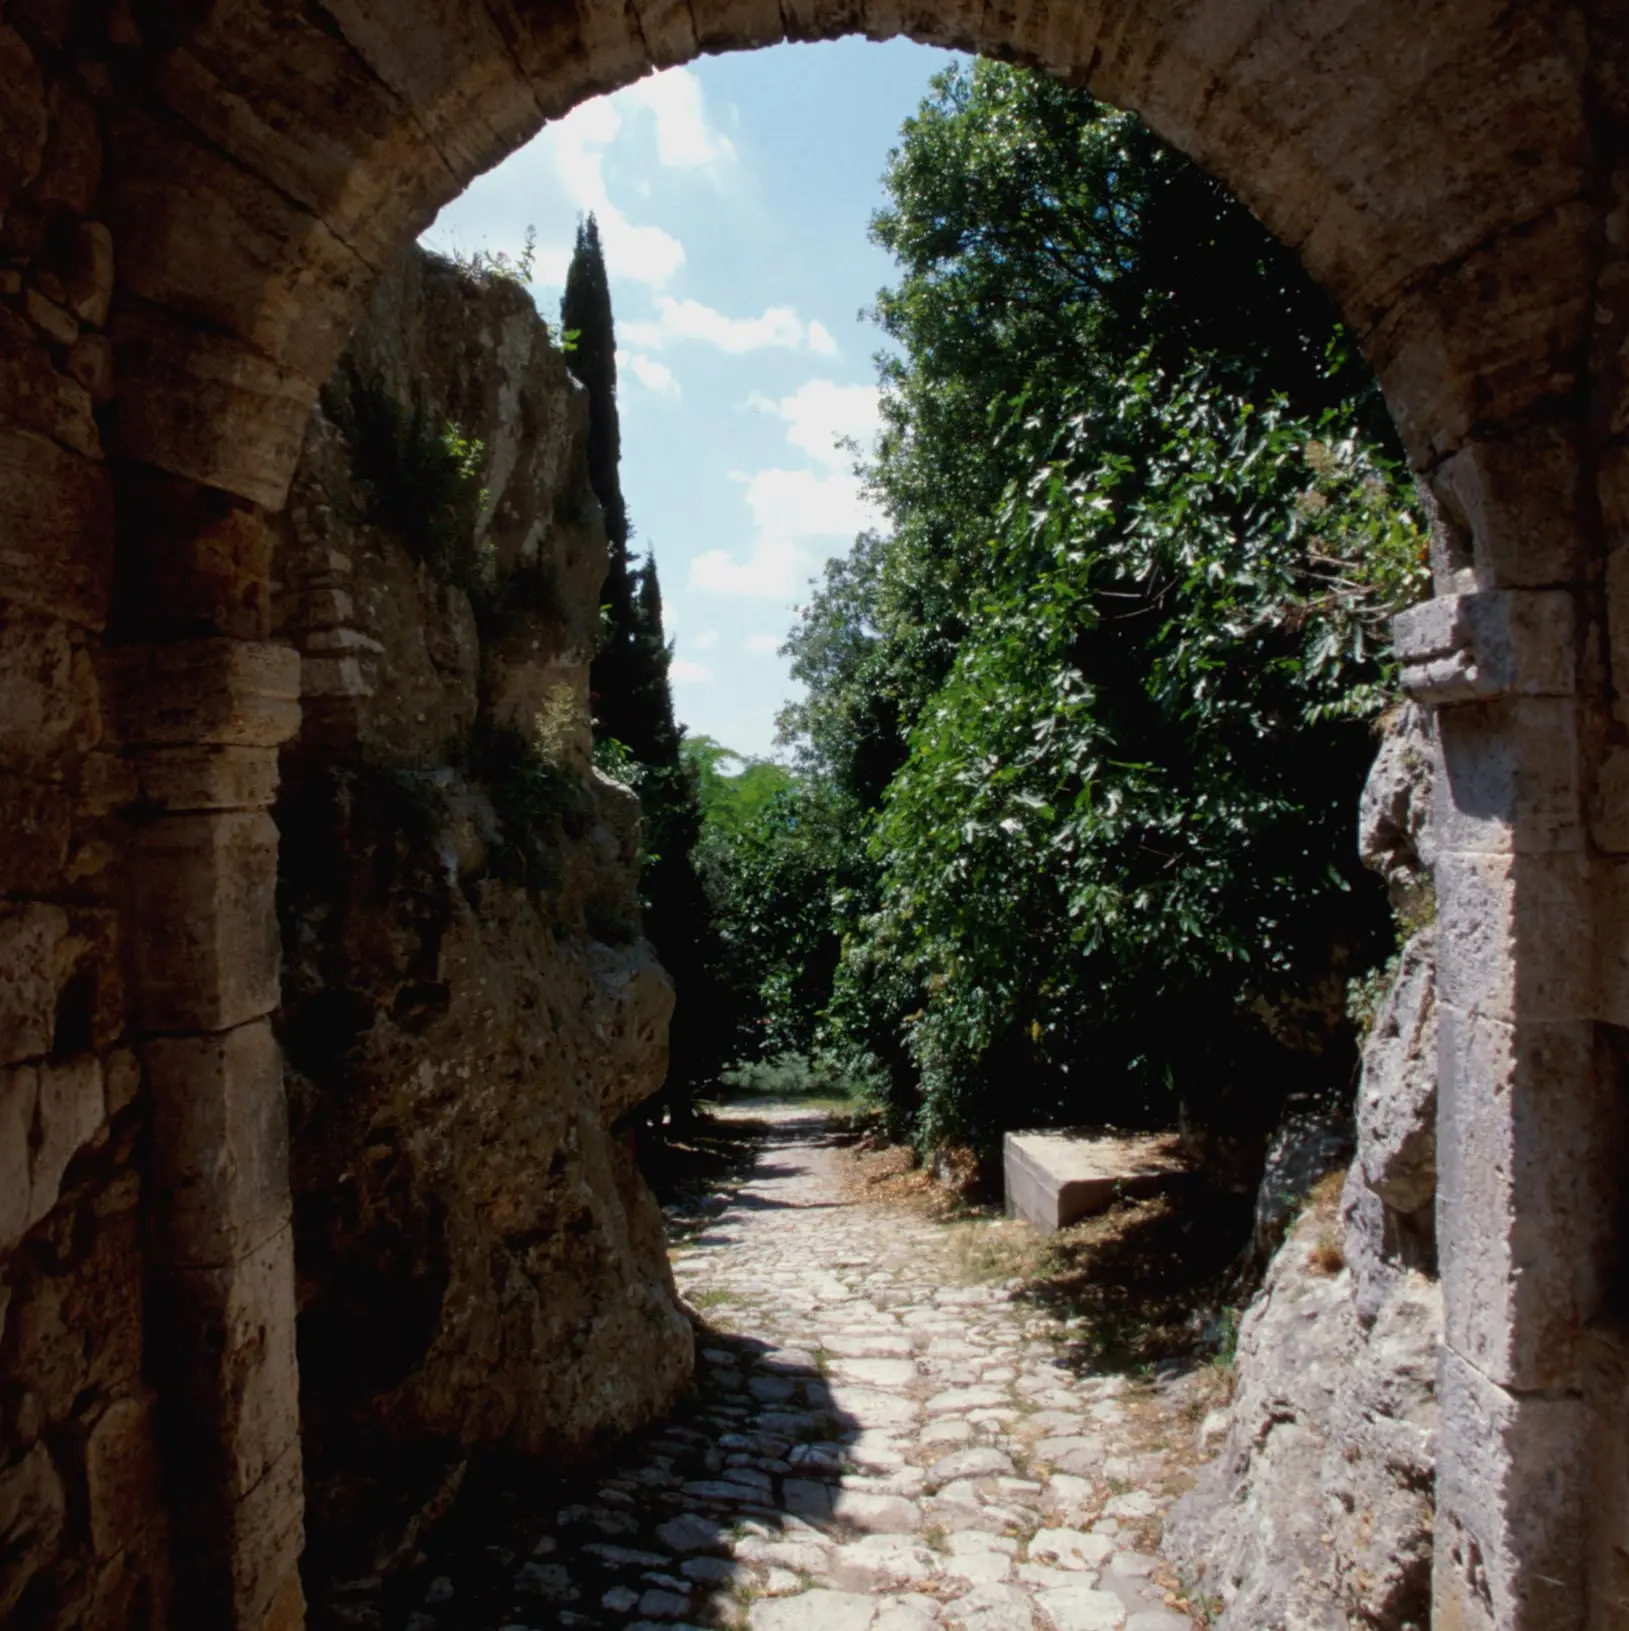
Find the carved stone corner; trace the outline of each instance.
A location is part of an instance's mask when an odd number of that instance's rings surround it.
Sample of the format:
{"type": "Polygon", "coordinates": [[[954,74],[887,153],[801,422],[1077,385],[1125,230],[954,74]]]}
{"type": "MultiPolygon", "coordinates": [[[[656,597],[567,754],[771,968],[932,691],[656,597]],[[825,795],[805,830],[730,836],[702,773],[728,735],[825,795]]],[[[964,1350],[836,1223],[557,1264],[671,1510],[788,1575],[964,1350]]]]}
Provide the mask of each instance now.
{"type": "Polygon", "coordinates": [[[1400,614],[1393,621],[1394,647],[1401,666],[1401,686],[1415,701],[1434,707],[1520,696],[1571,696],[1576,688],[1576,615],[1573,594],[1564,590],[1501,590],[1440,596],[1400,614]]]}
{"type": "Polygon", "coordinates": [[[121,737],[127,746],[140,750],[211,745],[272,749],[298,732],[300,717],[300,654],[291,647],[267,643],[205,638],[158,645],[127,646],[117,653],[117,688],[121,737]]]}

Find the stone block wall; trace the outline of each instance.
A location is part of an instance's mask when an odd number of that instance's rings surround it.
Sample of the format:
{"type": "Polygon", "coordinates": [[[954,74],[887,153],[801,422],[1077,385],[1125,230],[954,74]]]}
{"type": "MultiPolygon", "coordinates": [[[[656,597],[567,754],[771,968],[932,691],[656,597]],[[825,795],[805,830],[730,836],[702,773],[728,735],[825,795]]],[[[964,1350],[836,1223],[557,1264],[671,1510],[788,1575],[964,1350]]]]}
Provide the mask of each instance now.
{"type": "Polygon", "coordinates": [[[107,644],[113,592],[113,488],[100,425],[113,391],[112,351],[106,333],[115,256],[103,185],[104,95],[119,45],[105,33],[88,40],[71,6],[11,4],[0,24],[0,545],[0,1622],[113,1628],[166,1621],[170,1591],[152,1367],[144,1329],[143,1152],[150,1137],[151,1103],[135,1038],[122,914],[132,850],[125,808],[136,795],[135,771],[121,754],[117,675],[107,644]]]}
{"type": "MultiPolygon", "coordinates": [[[[236,1137],[270,1138],[283,1109],[261,1038],[274,995],[274,751],[294,730],[302,656],[269,641],[272,539],[314,403],[377,277],[443,201],[582,98],[701,52],[853,32],[918,39],[1033,62],[1134,109],[1237,192],[1326,285],[1377,369],[1412,463],[1438,508],[1437,595],[1398,631],[1410,689],[1439,716],[1439,1261],[1446,1317],[1433,1592],[1436,1623],[1449,1631],[1620,1631],[1629,1558],[1623,1490],[1629,863],[1629,37],[1622,0],[1202,0],[982,6],[956,0],[734,0],[541,7],[475,0],[298,7],[270,1],[0,0],[0,889],[0,1161],[0,1305],[0,1611],[29,1624],[135,1616],[164,1599],[162,1530],[174,1526],[175,1623],[277,1628],[300,1623],[298,1425],[285,1335],[293,1252],[269,1145],[261,1184],[227,1182],[236,1137]],[[167,1484],[186,1504],[91,1496],[142,1483],[151,1389],[189,1424],[162,1426],[167,1484]],[[144,1318],[91,1288],[135,1283],[145,1269],[144,1318]],[[138,1154],[160,1125],[177,1153],[149,1170],[138,1154]]],[[[348,684],[352,628],[337,597],[304,653],[314,684],[348,684]]]]}

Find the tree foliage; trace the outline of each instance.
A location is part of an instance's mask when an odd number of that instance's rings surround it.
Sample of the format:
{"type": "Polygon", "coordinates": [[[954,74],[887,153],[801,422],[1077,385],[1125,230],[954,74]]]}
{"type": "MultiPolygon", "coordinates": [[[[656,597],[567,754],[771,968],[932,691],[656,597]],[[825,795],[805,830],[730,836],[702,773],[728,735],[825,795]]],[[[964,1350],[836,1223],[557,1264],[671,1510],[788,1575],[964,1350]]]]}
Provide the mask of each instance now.
{"type": "Polygon", "coordinates": [[[588,401],[587,460],[591,485],[602,509],[607,539],[608,563],[602,595],[604,636],[593,661],[590,678],[596,720],[606,738],[627,741],[644,727],[641,706],[634,694],[640,684],[636,671],[640,654],[634,649],[637,570],[629,554],[631,530],[620,482],[620,424],[617,403],[616,344],[609,281],[596,219],[592,214],[579,223],[561,303],[561,329],[576,336],[571,359],[572,371],[585,388],[588,401]]]}
{"type": "Polygon", "coordinates": [[[1386,906],[1357,864],[1351,824],[1388,678],[1385,621],[1422,586],[1423,542],[1377,391],[1322,295],[1244,208],[1134,119],[1035,74],[982,63],[942,74],[890,159],[874,236],[900,266],[875,315],[896,348],[881,360],[885,433],[867,475],[893,526],[830,565],[790,642],[805,698],[782,717],[799,773],[733,842],[729,890],[761,909],[753,958],[784,1047],[813,1036],[877,1082],[891,1116],[926,1140],[983,1136],[1021,1120],[1127,1120],[1169,1116],[1174,1098],[1239,1087],[1264,1098],[1344,1079],[1353,1059],[1340,990],[1385,949],[1386,906]]]}
{"type": "Polygon", "coordinates": [[[597,763],[639,793],[642,815],[641,889],[645,932],[677,986],[678,1002],[670,1034],[668,1079],[651,1117],[686,1116],[698,1091],[722,1069],[728,1034],[728,1004],[718,984],[720,960],[708,897],[696,865],[702,818],[696,779],[682,751],[683,732],[675,719],[669,673],[672,653],[665,634],[659,574],[652,553],[637,565],[630,556],[631,528],[620,486],[620,433],[616,402],[615,335],[609,285],[596,221],[591,214],[580,226],[562,300],[561,327],[575,338],[570,365],[588,391],[588,472],[605,517],[609,559],[601,609],[602,639],[590,672],[597,763]]]}

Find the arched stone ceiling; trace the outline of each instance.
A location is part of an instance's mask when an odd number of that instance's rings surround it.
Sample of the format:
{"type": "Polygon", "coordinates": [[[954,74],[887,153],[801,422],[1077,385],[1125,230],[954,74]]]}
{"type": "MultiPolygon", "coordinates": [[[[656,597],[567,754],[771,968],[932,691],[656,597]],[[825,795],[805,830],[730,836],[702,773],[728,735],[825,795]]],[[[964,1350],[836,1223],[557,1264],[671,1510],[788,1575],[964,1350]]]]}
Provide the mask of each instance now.
{"type": "Polygon", "coordinates": [[[114,442],[119,453],[273,507],[281,501],[309,409],[380,266],[466,184],[578,101],[705,52],[853,33],[911,38],[1035,64],[1135,110],[1234,189],[1329,288],[1369,350],[1417,463],[1428,466],[1475,434],[1577,409],[1605,235],[1596,37],[1578,5],[1468,0],[932,0],[366,0],[223,0],[189,7],[145,48],[114,115],[109,147],[121,286],[113,326],[120,367],[114,442]]]}

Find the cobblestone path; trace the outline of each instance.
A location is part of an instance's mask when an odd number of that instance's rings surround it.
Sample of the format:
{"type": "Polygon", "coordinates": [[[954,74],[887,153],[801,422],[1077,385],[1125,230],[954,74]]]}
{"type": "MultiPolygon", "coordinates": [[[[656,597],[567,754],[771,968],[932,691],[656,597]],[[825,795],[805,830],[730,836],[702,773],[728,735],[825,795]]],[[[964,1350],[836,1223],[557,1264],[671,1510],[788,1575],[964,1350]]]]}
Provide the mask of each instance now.
{"type": "Polygon", "coordinates": [[[945,1227],[845,1194],[829,1123],[815,1113],[780,1111],[752,1175],[710,1226],[675,1254],[679,1288],[704,1317],[695,1402],[520,1546],[484,1548],[498,1576],[473,1593],[455,1572],[435,1577],[406,1631],[476,1623],[516,1631],[558,1626],[677,1631],[690,1626],[799,1631],[1190,1631],[1192,1620],[1166,1606],[1168,1573],[1150,1547],[1183,1476],[1148,1429],[1151,1416],[1188,1434],[1179,1378],[1156,1390],[1115,1376],[1081,1375],[1064,1360],[1052,1319],[1009,1298],[1005,1285],[965,1284],[945,1227]]]}

